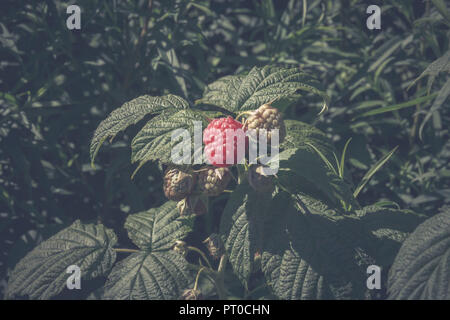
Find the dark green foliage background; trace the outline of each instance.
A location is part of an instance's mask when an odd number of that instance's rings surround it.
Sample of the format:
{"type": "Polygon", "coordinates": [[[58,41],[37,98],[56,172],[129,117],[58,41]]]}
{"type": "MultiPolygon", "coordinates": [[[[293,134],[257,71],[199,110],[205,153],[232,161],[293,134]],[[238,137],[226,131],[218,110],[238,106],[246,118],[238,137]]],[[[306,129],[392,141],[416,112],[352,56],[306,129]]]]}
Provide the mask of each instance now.
{"type": "MultiPolygon", "coordinates": [[[[450,183],[449,102],[444,100],[428,121],[424,122],[433,102],[429,99],[395,111],[365,116],[365,112],[406,102],[426,95],[428,76],[406,89],[433,61],[448,53],[450,20],[435,7],[441,1],[382,1],[382,30],[366,29],[366,1],[299,1],[289,0],[238,1],[234,0],[194,1],[121,1],[85,0],[75,1],[82,9],[81,30],[68,31],[66,7],[73,2],[56,0],[36,1],[1,1],[0,40],[0,296],[4,292],[8,273],[23,256],[41,242],[78,219],[88,222],[101,222],[116,231],[120,246],[132,246],[121,227],[128,215],[164,204],[160,167],[147,162],[134,179],[129,179],[137,165],[130,164],[130,140],[139,129],[131,127],[100,150],[93,169],[90,165],[89,146],[94,130],[109,113],[127,101],[145,94],[156,96],[176,94],[193,103],[200,98],[206,85],[223,76],[249,71],[252,67],[275,63],[299,65],[318,79],[330,98],[330,110],[317,117],[322,102],[320,97],[307,94],[285,110],[286,117],[314,124],[334,141],[339,155],[348,138],[352,137],[348,152],[347,179],[357,184],[368,169],[384,154],[398,145],[399,149],[363,190],[358,199],[362,206],[384,201],[432,216],[450,199],[450,183]],[[303,3],[308,3],[304,20],[303,3]]],[[[227,195],[222,195],[210,203],[210,216],[201,219],[219,220],[227,195]]],[[[448,77],[448,70],[436,75],[429,93],[438,93],[448,77]]],[[[190,241],[201,242],[211,231],[206,227],[211,224],[199,220],[199,232],[190,241]]]]}

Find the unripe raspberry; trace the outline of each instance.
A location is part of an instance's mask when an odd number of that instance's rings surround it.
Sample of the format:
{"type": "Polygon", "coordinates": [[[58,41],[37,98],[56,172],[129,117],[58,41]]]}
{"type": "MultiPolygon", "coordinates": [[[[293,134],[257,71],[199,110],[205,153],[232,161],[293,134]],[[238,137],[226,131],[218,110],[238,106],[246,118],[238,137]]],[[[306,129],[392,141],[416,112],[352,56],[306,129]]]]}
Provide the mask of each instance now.
{"type": "Polygon", "coordinates": [[[253,165],[249,168],[248,175],[248,180],[250,185],[254,190],[258,192],[265,193],[272,192],[274,188],[272,177],[269,175],[264,174],[264,166],[260,165],[253,165]]]}
{"type": "Polygon", "coordinates": [[[178,201],[184,198],[190,194],[195,184],[196,176],[190,173],[184,172],[176,168],[171,168],[166,171],[164,175],[164,182],[163,187],[164,193],[167,198],[171,200],[178,201]]]}
{"type": "Polygon", "coordinates": [[[210,164],[217,167],[225,167],[240,163],[245,155],[246,139],[244,131],[242,129],[242,124],[231,117],[221,118],[212,120],[203,132],[203,141],[205,145],[204,151],[210,164]],[[238,143],[243,143],[242,147],[243,153],[238,155],[238,143]],[[237,138],[230,136],[227,142],[227,130],[228,134],[235,133],[237,138]],[[227,156],[232,160],[230,164],[227,160],[227,156]]]}
{"type": "Polygon", "coordinates": [[[205,170],[200,171],[198,175],[198,185],[201,193],[208,196],[216,196],[223,192],[226,188],[231,179],[231,174],[229,168],[218,168],[210,167],[205,170]]]}
{"type": "Polygon", "coordinates": [[[279,129],[279,143],[282,143],[285,137],[286,133],[285,125],[283,120],[282,115],[277,109],[268,104],[263,104],[248,117],[245,123],[244,130],[248,130],[251,129],[256,130],[256,138],[259,138],[259,132],[261,129],[265,129],[267,134],[267,143],[271,143],[272,129],[279,129]]]}

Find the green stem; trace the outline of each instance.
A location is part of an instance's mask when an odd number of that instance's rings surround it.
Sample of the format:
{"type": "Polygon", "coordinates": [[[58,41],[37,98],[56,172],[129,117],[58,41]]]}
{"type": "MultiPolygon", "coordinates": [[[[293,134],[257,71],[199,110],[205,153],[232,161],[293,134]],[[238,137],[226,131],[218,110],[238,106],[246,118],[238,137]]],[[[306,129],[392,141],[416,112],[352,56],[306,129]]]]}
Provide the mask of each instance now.
{"type": "Polygon", "coordinates": [[[227,257],[224,253],[224,255],[222,255],[220,260],[216,278],[216,287],[218,295],[220,300],[225,300],[227,295],[226,292],[224,284],[224,275],[226,267],[227,261],[227,257]]]}
{"type": "Polygon", "coordinates": [[[136,253],[140,251],[138,250],[132,249],[120,248],[114,248],[114,251],[118,252],[131,253],[136,253]]]}
{"type": "Polygon", "coordinates": [[[193,290],[196,291],[198,287],[199,278],[202,271],[205,270],[205,267],[202,267],[198,272],[196,278],[193,290]]]}
{"type": "Polygon", "coordinates": [[[211,264],[210,263],[208,259],[204,253],[204,252],[197,248],[192,246],[187,246],[187,250],[189,251],[193,251],[199,254],[208,265],[209,268],[212,269],[213,269],[211,264]]]}
{"type": "Polygon", "coordinates": [[[251,290],[246,293],[245,298],[246,299],[250,297],[256,292],[259,290],[263,289],[264,288],[268,286],[266,285],[268,284],[264,283],[251,290]]]}

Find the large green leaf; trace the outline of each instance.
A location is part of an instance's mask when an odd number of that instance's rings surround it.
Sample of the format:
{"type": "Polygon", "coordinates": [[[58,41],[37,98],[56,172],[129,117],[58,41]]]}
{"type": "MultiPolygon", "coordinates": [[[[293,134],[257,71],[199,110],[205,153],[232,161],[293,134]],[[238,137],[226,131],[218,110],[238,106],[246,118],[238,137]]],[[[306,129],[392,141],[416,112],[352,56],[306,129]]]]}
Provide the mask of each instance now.
{"type": "Polygon", "coordinates": [[[165,163],[171,163],[171,153],[175,145],[181,142],[178,138],[172,141],[172,135],[176,129],[186,129],[189,133],[189,137],[191,141],[191,163],[193,163],[195,155],[202,153],[202,148],[194,148],[194,121],[198,121],[202,122],[202,128],[206,123],[205,118],[199,113],[189,109],[180,111],[173,113],[164,113],[150,120],[135,137],[132,142],[132,162],[139,162],[139,168],[146,162],[153,160],[158,160],[165,163]]]}
{"type": "Polygon", "coordinates": [[[325,108],[327,98],[325,93],[317,88],[318,82],[313,80],[309,75],[303,72],[297,67],[286,68],[274,66],[253,67],[247,75],[227,76],[219,79],[206,87],[202,98],[197,102],[218,106],[233,112],[239,111],[256,109],[263,104],[277,99],[286,98],[294,94],[300,90],[314,93],[323,97],[325,108]]]}
{"type": "Polygon", "coordinates": [[[321,152],[331,161],[333,158],[333,152],[335,152],[334,146],[331,140],[320,130],[311,125],[295,120],[285,120],[286,130],[287,134],[282,144],[281,143],[281,148],[285,149],[303,147],[310,148],[307,143],[311,144],[317,148],[321,152]]]}
{"type": "Polygon", "coordinates": [[[388,287],[389,299],[429,299],[434,300],[438,299],[446,300],[450,299],[450,209],[447,210],[428,219],[417,228],[404,242],[389,272],[388,287]]]}
{"type": "Polygon", "coordinates": [[[142,251],[132,254],[115,265],[105,285],[104,298],[118,300],[168,300],[179,299],[183,291],[191,286],[192,276],[187,267],[188,263],[181,255],[173,251],[157,252],[142,251]]]}
{"type": "Polygon", "coordinates": [[[350,187],[347,183],[328,167],[318,154],[310,148],[304,147],[287,149],[279,153],[279,164],[280,168],[277,174],[280,183],[292,193],[303,193],[314,198],[318,198],[334,208],[342,208],[344,202],[348,208],[349,204],[353,208],[358,208],[359,206],[352,194],[350,187]]]}
{"type": "Polygon", "coordinates": [[[333,214],[329,208],[319,201],[302,196],[299,198],[307,212],[301,213],[293,205],[289,205],[272,214],[271,218],[266,224],[262,257],[262,270],[274,294],[281,299],[330,299],[361,298],[364,292],[364,281],[365,271],[357,257],[363,251],[353,243],[348,236],[352,231],[347,222],[349,218],[333,214]]]}
{"type": "Polygon", "coordinates": [[[366,241],[365,245],[370,251],[372,255],[376,260],[377,265],[382,266],[389,266],[393,263],[394,259],[398,252],[402,243],[417,226],[422,222],[424,217],[410,211],[387,208],[381,208],[377,206],[369,206],[355,212],[361,224],[360,228],[369,237],[364,240],[362,235],[357,241],[366,241]]]}
{"type": "Polygon", "coordinates": [[[159,207],[128,216],[125,225],[131,240],[142,250],[119,262],[113,269],[105,285],[104,298],[109,299],[130,299],[134,300],[149,299],[178,299],[182,293],[192,282],[193,276],[188,267],[188,262],[177,252],[170,250],[177,240],[181,240],[191,231],[191,227],[184,221],[179,220],[179,212],[174,201],[169,201],[159,207]]]}
{"type": "Polygon", "coordinates": [[[220,233],[223,239],[229,259],[235,273],[242,282],[247,282],[250,275],[254,268],[253,262],[255,253],[262,248],[262,240],[263,224],[265,216],[273,201],[272,196],[269,194],[263,197],[255,191],[247,184],[240,184],[232,194],[226,205],[221,219],[220,228],[220,233]]]}
{"type": "Polygon", "coordinates": [[[168,250],[173,246],[176,240],[182,240],[191,230],[190,226],[178,219],[180,216],[179,211],[176,206],[176,202],[172,201],[169,201],[159,207],[150,209],[147,211],[134,214],[128,216],[125,223],[125,228],[127,229],[129,238],[141,249],[154,251],[157,250],[168,250]]]}
{"type": "Polygon", "coordinates": [[[223,108],[227,110],[231,110],[228,104],[238,93],[239,88],[242,81],[245,77],[245,75],[229,75],[221,78],[215,81],[210,84],[205,88],[204,93],[202,99],[196,101],[196,104],[201,103],[209,104],[223,108]]]}
{"type": "Polygon", "coordinates": [[[69,266],[76,265],[80,268],[82,280],[89,280],[106,274],[111,268],[116,258],[116,254],[112,247],[116,243],[117,239],[113,231],[101,225],[82,224],[78,219],[73,224],[42,243],[24,257],[16,266],[10,276],[6,297],[11,298],[18,296],[27,296],[32,299],[49,299],[60,293],[66,286],[66,281],[70,275],[66,271],[69,266]]]}
{"type": "Polygon", "coordinates": [[[120,108],[116,109],[104,120],[100,124],[97,128],[92,139],[90,149],[90,153],[92,164],[94,161],[97,153],[104,141],[108,138],[113,139],[120,131],[124,130],[129,126],[135,124],[139,121],[146,115],[151,114],[155,114],[167,109],[186,109],[190,106],[183,98],[169,94],[169,95],[158,97],[154,97],[146,95],[141,96],[123,104],[120,108]]]}

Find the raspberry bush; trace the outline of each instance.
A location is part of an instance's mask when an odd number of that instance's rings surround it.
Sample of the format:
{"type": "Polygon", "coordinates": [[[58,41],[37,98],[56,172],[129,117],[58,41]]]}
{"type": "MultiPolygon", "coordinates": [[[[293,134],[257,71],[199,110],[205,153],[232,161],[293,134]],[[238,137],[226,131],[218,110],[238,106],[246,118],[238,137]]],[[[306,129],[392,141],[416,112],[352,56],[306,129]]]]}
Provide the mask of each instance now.
{"type": "MultiPolygon", "coordinates": [[[[66,285],[66,268],[73,263],[81,267],[82,281],[98,280],[102,284],[92,292],[93,297],[108,299],[225,299],[237,296],[245,298],[310,299],[375,299],[378,295],[366,287],[367,267],[375,264],[390,276],[382,278],[389,298],[448,297],[448,246],[432,246],[448,238],[450,215],[448,210],[418,226],[424,220],[422,215],[381,204],[361,205],[356,198],[369,179],[388,160],[395,150],[387,153],[355,187],[345,176],[345,148],[338,162],[337,152],[327,135],[309,124],[287,118],[283,111],[302,102],[299,93],[317,95],[323,100],[321,113],[327,110],[328,99],[315,80],[296,67],[271,66],[255,67],[246,74],[222,77],[206,87],[202,98],[193,103],[172,94],[159,97],[143,96],[128,102],[111,113],[98,127],[90,144],[92,166],[103,142],[114,137],[120,132],[146,118],[146,122],[131,142],[131,163],[137,163],[133,177],[148,161],[157,162],[165,182],[160,187],[168,199],[161,206],[127,215],[122,233],[99,224],[84,224],[78,221],[42,243],[17,264],[9,279],[7,297],[51,298],[63,291],[66,285]],[[265,169],[272,164],[249,163],[248,142],[242,159],[237,156],[235,140],[226,141],[225,129],[265,130],[269,141],[273,139],[273,130],[279,130],[279,169],[275,175],[265,175],[265,169]],[[171,152],[179,141],[172,140],[172,133],[179,128],[194,136],[194,122],[202,122],[206,163],[178,164],[171,163],[171,152]],[[203,243],[192,243],[189,235],[206,233],[203,243]],[[407,280],[415,277],[428,278],[425,288],[407,280]],[[428,254],[410,256],[411,243],[419,244],[420,251],[428,254]],[[233,163],[225,164],[219,161],[218,156],[232,155],[233,163]],[[128,243],[128,248],[118,247],[118,243],[128,243]],[[432,277],[421,265],[433,270],[432,277]],[[127,234],[129,241],[122,240],[127,234]]],[[[190,159],[196,159],[195,138],[185,142],[191,147],[190,159]]]]}

